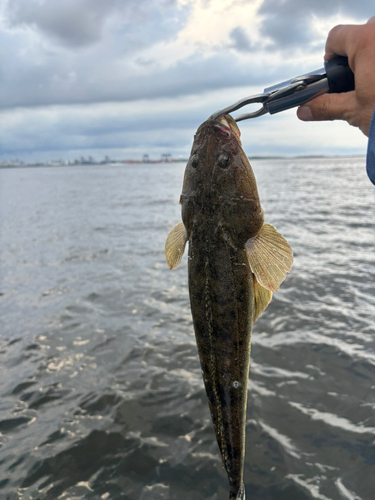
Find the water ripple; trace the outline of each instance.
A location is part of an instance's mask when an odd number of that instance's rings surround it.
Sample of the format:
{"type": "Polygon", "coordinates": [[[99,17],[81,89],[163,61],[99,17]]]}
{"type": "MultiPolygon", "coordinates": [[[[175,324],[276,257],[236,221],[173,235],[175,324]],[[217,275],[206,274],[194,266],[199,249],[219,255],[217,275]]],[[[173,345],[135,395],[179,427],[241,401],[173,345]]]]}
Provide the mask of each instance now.
{"type": "MultiPolygon", "coordinates": [[[[227,478],[222,469],[202,379],[189,306],[186,255],[177,271],[169,271],[162,253],[167,232],[180,220],[179,200],[184,164],[144,165],[0,170],[1,255],[0,410],[0,498],[31,500],[219,500],[227,497],[227,478]]],[[[364,158],[259,160],[253,165],[266,218],[288,239],[296,256],[293,269],[253,329],[246,435],[245,483],[248,497],[262,499],[372,500],[374,496],[375,370],[375,192],[364,173],[364,158]]]]}

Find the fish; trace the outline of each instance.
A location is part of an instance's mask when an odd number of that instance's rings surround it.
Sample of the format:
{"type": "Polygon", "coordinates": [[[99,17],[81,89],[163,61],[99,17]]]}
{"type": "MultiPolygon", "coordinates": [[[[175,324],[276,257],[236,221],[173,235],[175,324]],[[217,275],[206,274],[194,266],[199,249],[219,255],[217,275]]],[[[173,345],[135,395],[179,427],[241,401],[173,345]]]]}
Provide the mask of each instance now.
{"type": "Polygon", "coordinates": [[[188,241],[188,283],[191,309],[202,374],[215,434],[229,481],[229,500],[245,500],[243,476],[245,456],[245,428],[252,325],[270,303],[273,292],[277,291],[293,264],[293,252],[286,240],[272,225],[264,222],[264,214],[260,201],[255,177],[247,156],[242,148],[239,127],[230,115],[224,115],[216,119],[209,118],[198,129],[195,135],[190,157],[186,166],[180,200],[182,219],[168,234],[165,244],[165,256],[170,269],[176,269],[180,263],[188,241]]]}

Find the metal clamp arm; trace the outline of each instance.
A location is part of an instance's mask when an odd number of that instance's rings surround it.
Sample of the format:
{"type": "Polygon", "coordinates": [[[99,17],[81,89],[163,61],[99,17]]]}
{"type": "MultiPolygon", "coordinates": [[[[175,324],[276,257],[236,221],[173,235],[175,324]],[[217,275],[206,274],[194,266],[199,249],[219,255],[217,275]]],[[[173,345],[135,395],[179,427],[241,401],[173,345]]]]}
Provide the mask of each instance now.
{"type": "MultiPolygon", "coordinates": [[[[265,93],[261,93],[263,94],[258,94],[253,96],[247,97],[238,101],[232,105],[225,108],[217,111],[212,115],[212,119],[216,119],[225,114],[229,114],[249,104],[260,103],[264,103],[268,99],[269,95],[265,93]]],[[[268,112],[264,105],[257,111],[249,114],[252,117],[260,116],[268,112]]]]}
{"type": "Polygon", "coordinates": [[[218,111],[213,114],[211,118],[216,119],[224,114],[229,114],[241,108],[246,105],[256,103],[261,103],[262,105],[257,111],[241,115],[234,118],[236,122],[261,116],[267,113],[274,114],[294,107],[299,106],[324,93],[338,93],[354,90],[354,76],[348,65],[348,61],[347,57],[337,56],[326,62],[323,68],[280,83],[276,85],[266,88],[263,93],[245,98],[226,108],[218,111]]]}

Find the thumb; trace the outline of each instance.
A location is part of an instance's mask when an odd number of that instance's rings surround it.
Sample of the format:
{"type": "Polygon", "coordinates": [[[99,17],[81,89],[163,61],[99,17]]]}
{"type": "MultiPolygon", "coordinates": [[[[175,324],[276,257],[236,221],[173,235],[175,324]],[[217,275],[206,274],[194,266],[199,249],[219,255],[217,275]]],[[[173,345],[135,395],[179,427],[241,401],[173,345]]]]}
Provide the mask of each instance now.
{"type": "Polygon", "coordinates": [[[351,110],[353,110],[355,106],[355,97],[354,92],[349,92],[337,94],[326,94],[319,96],[297,109],[297,117],[303,121],[314,121],[335,120],[337,119],[346,120],[351,110]]]}

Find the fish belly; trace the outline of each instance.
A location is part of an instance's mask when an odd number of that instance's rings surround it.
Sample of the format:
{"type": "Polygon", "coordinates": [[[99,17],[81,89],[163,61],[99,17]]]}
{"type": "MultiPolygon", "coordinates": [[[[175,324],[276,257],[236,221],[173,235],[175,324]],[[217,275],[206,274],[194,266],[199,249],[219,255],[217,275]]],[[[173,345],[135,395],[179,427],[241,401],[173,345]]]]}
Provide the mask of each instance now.
{"type": "Polygon", "coordinates": [[[248,376],[250,356],[250,346],[254,299],[253,278],[244,249],[236,249],[223,239],[207,240],[207,234],[190,238],[189,249],[189,290],[194,327],[204,382],[214,427],[223,462],[227,472],[230,484],[230,498],[240,498],[243,481],[243,474],[245,447],[245,428],[248,376]]]}

